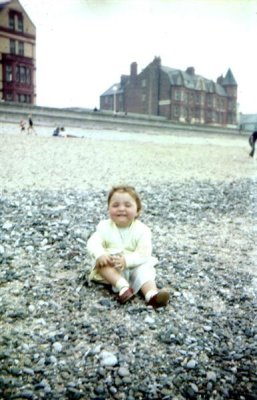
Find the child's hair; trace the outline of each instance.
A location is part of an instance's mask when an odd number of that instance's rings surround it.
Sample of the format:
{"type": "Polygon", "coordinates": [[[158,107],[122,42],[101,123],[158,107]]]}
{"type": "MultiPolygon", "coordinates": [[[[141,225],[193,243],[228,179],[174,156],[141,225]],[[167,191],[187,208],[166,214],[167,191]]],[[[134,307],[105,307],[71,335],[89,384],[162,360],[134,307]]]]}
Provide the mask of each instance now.
{"type": "Polygon", "coordinates": [[[117,192],[128,193],[136,202],[137,206],[137,210],[138,214],[140,212],[142,208],[142,204],[139,196],[134,187],[130,186],[123,185],[119,186],[116,186],[112,188],[108,195],[108,199],[107,201],[109,206],[112,196],[117,192]]]}

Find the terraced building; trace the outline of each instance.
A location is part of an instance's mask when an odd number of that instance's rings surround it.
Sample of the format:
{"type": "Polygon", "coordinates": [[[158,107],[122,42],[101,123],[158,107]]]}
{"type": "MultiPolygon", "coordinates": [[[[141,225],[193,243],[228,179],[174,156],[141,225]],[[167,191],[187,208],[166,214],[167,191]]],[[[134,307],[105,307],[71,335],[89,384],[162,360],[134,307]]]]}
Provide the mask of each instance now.
{"type": "Polygon", "coordinates": [[[18,0],[0,0],[0,101],[14,102],[36,104],[36,29],[26,12],[18,0]]]}

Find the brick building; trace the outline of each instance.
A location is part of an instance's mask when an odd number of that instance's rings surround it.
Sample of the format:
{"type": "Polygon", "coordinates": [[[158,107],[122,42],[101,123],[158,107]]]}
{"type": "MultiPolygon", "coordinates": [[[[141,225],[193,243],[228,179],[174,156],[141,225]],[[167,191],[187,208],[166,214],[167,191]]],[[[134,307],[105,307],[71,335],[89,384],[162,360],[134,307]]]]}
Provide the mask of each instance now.
{"type": "Polygon", "coordinates": [[[196,74],[194,68],[190,67],[185,71],[162,66],[160,57],[156,57],[139,75],[137,69],[137,63],[131,63],[130,75],[122,75],[119,83],[114,84],[105,92],[100,97],[100,109],[118,112],[163,116],[170,120],[180,122],[233,126],[237,125],[237,83],[230,69],[226,73],[225,77],[221,76],[217,79],[217,83],[196,74]]]}
{"type": "Polygon", "coordinates": [[[0,0],[0,101],[5,101],[26,103],[35,104],[36,102],[36,48],[36,28],[28,16],[18,0],[0,0]]]}

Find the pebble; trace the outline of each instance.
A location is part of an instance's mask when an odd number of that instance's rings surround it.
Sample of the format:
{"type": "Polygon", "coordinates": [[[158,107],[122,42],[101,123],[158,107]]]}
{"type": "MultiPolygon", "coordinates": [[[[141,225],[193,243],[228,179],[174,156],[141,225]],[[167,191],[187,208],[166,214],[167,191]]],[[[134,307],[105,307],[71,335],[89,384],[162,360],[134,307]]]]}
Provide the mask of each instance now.
{"type": "Polygon", "coordinates": [[[118,371],[119,376],[124,377],[129,376],[130,374],[129,370],[127,369],[129,368],[124,367],[120,367],[118,371]]]}
{"type": "Polygon", "coordinates": [[[208,371],[207,374],[207,380],[210,381],[216,382],[217,378],[216,373],[213,371],[208,371]]]}
{"type": "Polygon", "coordinates": [[[0,283],[1,287],[0,308],[1,324],[0,351],[1,370],[0,385],[0,398],[55,399],[134,399],[237,398],[256,398],[256,348],[257,330],[256,321],[257,301],[255,236],[257,188],[255,180],[239,180],[230,182],[188,181],[181,183],[168,182],[155,186],[142,184],[141,195],[144,205],[141,219],[152,229],[154,255],[160,260],[157,269],[157,283],[159,287],[167,287],[171,295],[170,306],[158,311],[146,307],[143,298],[137,296],[129,303],[123,306],[119,305],[114,295],[104,286],[88,283],[86,279],[91,263],[85,249],[86,242],[99,220],[106,217],[106,191],[91,189],[85,192],[73,190],[31,190],[11,192],[2,192],[0,221],[2,228],[0,235],[0,283]]]}
{"type": "Polygon", "coordinates": [[[146,316],[144,321],[146,321],[144,322],[150,325],[154,325],[155,323],[155,319],[154,318],[150,316],[146,316]]]}
{"type": "Polygon", "coordinates": [[[117,357],[112,353],[107,351],[103,351],[100,353],[101,365],[104,366],[115,366],[118,362],[117,357]]]}
{"type": "Polygon", "coordinates": [[[55,352],[61,352],[63,347],[61,343],[60,342],[57,342],[53,343],[53,348],[55,352]]]}
{"type": "Polygon", "coordinates": [[[193,360],[188,361],[186,365],[187,368],[190,369],[194,369],[195,368],[197,364],[196,360],[192,359],[193,360]]]}

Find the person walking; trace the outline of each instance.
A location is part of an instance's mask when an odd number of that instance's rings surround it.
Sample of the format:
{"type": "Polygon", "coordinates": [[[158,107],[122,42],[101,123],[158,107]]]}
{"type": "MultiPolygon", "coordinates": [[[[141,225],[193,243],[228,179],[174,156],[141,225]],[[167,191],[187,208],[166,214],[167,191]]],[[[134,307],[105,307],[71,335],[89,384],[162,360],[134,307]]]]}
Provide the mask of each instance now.
{"type": "Polygon", "coordinates": [[[31,115],[29,115],[28,119],[28,123],[27,134],[31,134],[32,133],[36,134],[34,127],[34,125],[33,120],[31,115]]]}
{"type": "Polygon", "coordinates": [[[257,131],[254,131],[249,138],[249,142],[251,149],[251,153],[250,151],[249,156],[254,157],[255,152],[255,148],[257,137],[257,131]]]}
{"type": "Polygon", "coordinates": [[[26,126],[26,122],[23,118],[20,122],[20,133],[21,133],[25,132],[26,126]]]}

